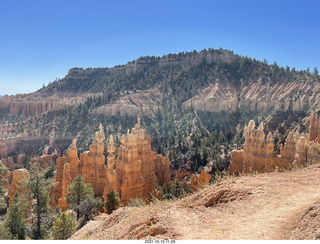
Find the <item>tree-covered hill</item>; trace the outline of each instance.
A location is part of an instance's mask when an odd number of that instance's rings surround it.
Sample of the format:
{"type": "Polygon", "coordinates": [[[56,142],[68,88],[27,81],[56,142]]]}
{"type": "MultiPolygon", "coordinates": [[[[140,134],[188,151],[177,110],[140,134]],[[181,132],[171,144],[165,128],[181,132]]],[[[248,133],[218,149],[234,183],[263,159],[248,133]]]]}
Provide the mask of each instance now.
{"type": "MultiPolygon", "coordinates": [[[[311,87],[316,87],[320,80],[317,69],[298,71],[294,68],[277,66],[277,63],[269,64],[266,60],[260,61],[250,58],[237,55],[231,51],[220,49],[205,49],[199,52],[183,52],[176,54],[170,54],[159,57],[143,57],[123,65],[110,68],[71,68],[65,78],[54,81],[31,95],[43,98],[51,96],[66,99],[70,97],[83,97],[82,102],[70,105],[68,109],[58,113],[47,112],[36,116],[3,116],[2,121],[17,122],[18,133],[35,131],[42,136],[47,136],[54,130],[55,134],[60,136],[77,137],[80,151],[86,151],[100,122],[104,126],[107,137],[113,134],[117,140],[118,136],[134,126],[136,120],[135,116],[101,113],[97,113],[98,109],[112,104],[115,108],[128,105],[124,101],[135,106],[150,106],[142,101],[140,105],[134,100],[132,95],[156,89],[161,93],[157,106],[151,108],[149,113],[136,113],[142,116],[142,124],[151,136],[153,149],[159,153],[169,154],[173,167],[185,167],[192,170],[197,171],[207,166],[215,171],[225,169],[228,165],[231,149],[242,147],[243,139],[242,134],[244,125],[251,119],[267,123],[272,120],[265,128],[279,133],[277,143],[281,143],[286,136],[286,130],[303,124],[307,111],[294,111],[289,105],[289,109],[280,111],[270,107],[258,110],[243,107],[232,110],[226,109],[217,111],[195,109],[192,104],[187,107],[182,105],[196,96],[201,96],[205,88],[218,84],[222,87],[232,87],[231,92],[239,102],[244,90],[253,89],[245,95],[251,100],[262,100],[254,93],[258,88],[254,87],[257,83],[259,87],[266,86],[261,93],[272,93],[272,89],[291,83],[304,85],[306,83],[310,88],[298,92],[298,97],[286,94],[282,101],[287,97],[294,102],[301,97],[305,99],[316,91],[311,87]],[[291,123],[285,123],[290,116],[291,123]]],[[[223,98],[223,89],[213,91],[223,98]]]]}

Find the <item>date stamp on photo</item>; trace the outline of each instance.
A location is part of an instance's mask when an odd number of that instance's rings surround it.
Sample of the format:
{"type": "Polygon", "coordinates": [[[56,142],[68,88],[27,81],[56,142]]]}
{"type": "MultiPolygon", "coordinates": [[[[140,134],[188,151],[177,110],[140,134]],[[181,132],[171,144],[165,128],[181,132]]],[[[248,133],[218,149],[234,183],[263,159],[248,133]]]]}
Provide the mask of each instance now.
{"type": "Polygon", "coordinates": [[[145,243],[152,244],[173,244],[177,243],[176,240],[145,240],[145,243]]]}

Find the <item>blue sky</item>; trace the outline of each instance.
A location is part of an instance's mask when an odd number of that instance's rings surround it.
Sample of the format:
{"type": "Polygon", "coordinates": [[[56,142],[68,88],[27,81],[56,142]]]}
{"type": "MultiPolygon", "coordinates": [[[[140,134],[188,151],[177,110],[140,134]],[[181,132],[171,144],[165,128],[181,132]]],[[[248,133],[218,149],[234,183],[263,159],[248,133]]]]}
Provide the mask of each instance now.
{"type": "Polygon", "coordinates": [[[320,67],[320,16],[319,11],[320,1],[296,0],[238,1],[234,0],[208,1],[140,0],[142,1],[58,0],[47,1],[43,0],[0,0],[0,94],[28,93],[41,88],[43,84],[65,76],[68,70],[73,67],[110,67],[120,64],[124,64],[141,56],[150,55],[161,56],[168,53],[176,53],[183,51],[201,50],[205,48],[222,48],[232,50],[236,53],[261,60],[266,59],[271,63],[275,61],[282,66],[288,65],[297,69],[320,67]]]}

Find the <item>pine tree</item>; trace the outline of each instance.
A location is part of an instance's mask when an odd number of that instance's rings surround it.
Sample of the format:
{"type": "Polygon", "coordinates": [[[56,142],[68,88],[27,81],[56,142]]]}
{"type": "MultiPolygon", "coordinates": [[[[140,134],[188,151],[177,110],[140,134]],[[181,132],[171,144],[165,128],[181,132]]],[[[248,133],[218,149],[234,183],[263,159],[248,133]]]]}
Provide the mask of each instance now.
{"type": "Polygon", "coordinates": [[[74,220],[71,215],[64,212],[61,213],[61,214],[57,216],[53,223],[52,231],[52,235],[53,239],[58,240],[64,240],[69,238],[75,231],[76,222],[74,220]]]}
{"type": "Polygon", "coordinates": [[[106,199],[107,199],[105,204],[105,208],[106,208],[108,214],[110,214],[115,210],[116,210],[119,205],[119,199],[118,194],[117,192],[113,190],[113,191],[106,195],[106,199]]]}
{"type": "Polygon", "coordinates": [[[46,227],[46,221],[50,218],[49,213],[49,192],[52,185],[52,181],[45,178],[46,173],[47,169],[43,170],[40,166],[38,162],[31,164],[30,171],[30,180],[26,184],[26,188],[31,190],[27,192],[30,196],[30,198],[35,200],[35,205],[34,203],[32,211],[35,216],[36,224],[32,228],[32,239],[44,239],[48,236],[48,231],[46,227]]]}
{"type": "Polygon", "coordinates": [[[12,235],[10,231],[5,225],[6,224],[0,224],[0,240],[12,240],[17,239],[13,236],[12,235]]]}
{"type": "Polygon", "coordinates": [[[178,180],[171,184],[171,185],[169,189],[170,195],[171,193],[172,198],[181,198],[186,196],[186,192],[185,191],[181,185],[180,181],[178,180]]]}
{"type": "Polygon", "coordinates": [[[89,183],[84,183],[84,179],[80,174],[75,177],[75,178],[72,183],[68,186],[68,190],[66,200],[70,208],[77,212],[77,221],[80,217],[80,209],[81,211],[80,205],[86,198],[94,195],[93,189],[91,184],[89,183]]]}
{"type": "Polygon", "coordinates": [[[11,202],[8,215],[7,216],[5,220],[4,227],[8,230],[10,234],[9,235],[13,237],[13,239],[25,240],[26,236],[26,230],[27,224],[24,216],[25,212],[25,206],[18,193],[15,193],[14,197],[11,202]]]}
{"type": "Polygon", "coordinates": [[[89,195],[79,204],[80,216],[83,216],[83,219],[81,223],[80,228],[86,224],[89,220],[93,219],[93,216],[97,214],[99,210],[99,209],[102,205],[102,201],[100,197],[94,197],[93,193],[92,195],[89,195]]]}
{"type": "Polygon", "coordinates": [[[8,180],[6,177],[7,176],[9,172],[8,168],[1,163],[1,160],[0,163],[0,212],[1,212],[7,209],[7,204],[5,198],[5,194],[7,190],[6,189],[4,186],[8,180]]]}

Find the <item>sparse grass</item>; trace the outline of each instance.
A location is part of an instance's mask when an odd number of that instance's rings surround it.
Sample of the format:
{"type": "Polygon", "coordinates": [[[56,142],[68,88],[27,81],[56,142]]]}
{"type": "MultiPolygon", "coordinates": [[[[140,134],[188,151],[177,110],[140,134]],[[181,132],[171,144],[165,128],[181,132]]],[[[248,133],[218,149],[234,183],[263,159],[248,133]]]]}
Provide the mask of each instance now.
{"type": "Polygon", "coordinates": [[[146,205],[146,203],[143,199],[139,198],[132,198],[130,201],[129,205],[127,206],[132,207],[142,207],[146,205]]]}

